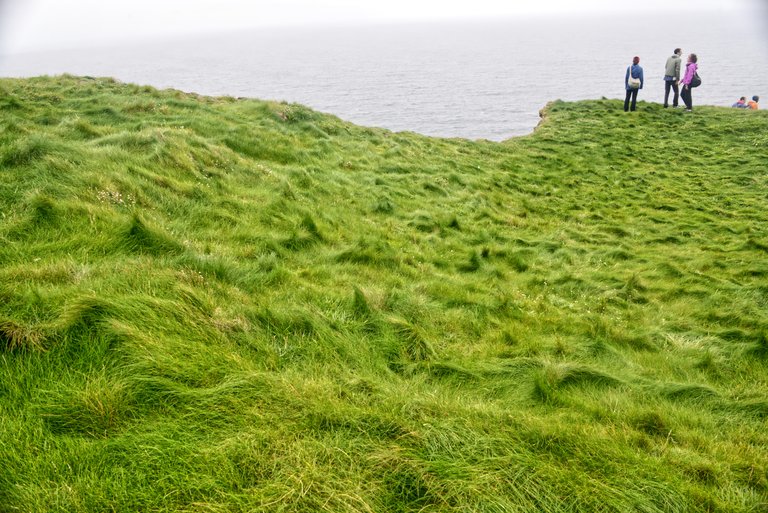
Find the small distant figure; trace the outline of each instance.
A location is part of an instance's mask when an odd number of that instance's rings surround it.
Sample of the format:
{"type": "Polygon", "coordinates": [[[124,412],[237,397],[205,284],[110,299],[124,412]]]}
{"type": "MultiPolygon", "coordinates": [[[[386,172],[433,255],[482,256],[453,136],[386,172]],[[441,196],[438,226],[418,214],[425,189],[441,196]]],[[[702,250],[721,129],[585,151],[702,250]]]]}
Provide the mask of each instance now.
{"type": "Polygon", "coordinates": [[[750,108],[748,104],[747,105],[746,97],[743,96],[739,98],[740,99],[731,106],[734,108],[746,109],[750,108]]]}
{"type": "Polygon", "coordinates": [[[759,106],[758,105],[759,100],[759,96],[755,95],[749,103],[748,101],[748,108],[752,110],[758,110],[759,106]]]}
{"type": "Polygon", "coordinates": [[[644,81],[643,74],[643,70],[641,66],[639,66],[640,58],[636,55],[633,59],[632,64],[627,69],[625,76],[625,81],[626,95],[624,105],[624,111],[635,111],[638,91],[643,88],[644,81]]]}
{"type": "Polygon", "coordinates": [[[685,74],[681,81],[682,87],[681,96],[686,106],[686,112],[692,112],[693,108],[692,95],[692,87],[695,87],[699,84],[693,85],[694,81],[694,77],[697,77],[697,72],[698,68],[697,61],[697,54],[691,53],[688,57],[685,74]]]}
{"type": "Polygon", "coordinates": [[[678,108],[679,93],[679,89],[678,85],[680,80],[681,62],[682,48],[676,48],[671,56],[667,59],[665,67],[665,73],[664,80],[665,84],[664,109],[669,107],[668,101],[670,93],[670,89],[674,91],[673,104],[673,108],[678,108]]]}

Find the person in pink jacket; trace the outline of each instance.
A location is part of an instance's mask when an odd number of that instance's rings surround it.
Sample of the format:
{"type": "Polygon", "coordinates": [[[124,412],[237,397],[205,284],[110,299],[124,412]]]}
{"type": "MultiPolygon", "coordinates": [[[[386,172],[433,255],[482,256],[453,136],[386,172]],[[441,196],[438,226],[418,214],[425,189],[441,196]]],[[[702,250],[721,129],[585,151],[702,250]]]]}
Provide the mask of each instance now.
{"type": "MultiPolygon", "coordinates": [[[[692,87],[691,84],[698,69],[697,62],[697,54],[691,53],[688,57],[688,59],[684,76],[680,83],[682,87],[681,96],[686,106],[686,111],[691,112],[693,107],[691,91],[692,87]]],[[[696,87],[697,83],[692,86],[696,87]]]]}

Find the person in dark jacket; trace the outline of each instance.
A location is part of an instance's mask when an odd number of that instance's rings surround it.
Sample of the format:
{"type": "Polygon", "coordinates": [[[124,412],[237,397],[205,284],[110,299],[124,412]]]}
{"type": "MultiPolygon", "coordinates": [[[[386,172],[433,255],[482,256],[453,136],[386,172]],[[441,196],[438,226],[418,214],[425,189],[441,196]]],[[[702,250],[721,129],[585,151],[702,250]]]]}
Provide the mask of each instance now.
{"type": "Polygon", "coordinates": [[[625,83],[626,95],[624,105],[624,111],[635,111],[638,91],[643,88],[644,79],[643,76],[643,69],[639,65],[640,57],[634,56],[632,65],[628,67],[625,76],[625,83]]]}
{"type": "Polygon", "coordinates": [[[668,58],[665,65],[665,74],[664,79],[665,85],[664,108],[668,108],[668,102],[670,90],[674,90],[673,104],[673,108],[678,107],[679,93],[678,85],[680,80],[681,64],[681,59],[682,49],[676,48],[673,53],[673,55],[668,58]]]}

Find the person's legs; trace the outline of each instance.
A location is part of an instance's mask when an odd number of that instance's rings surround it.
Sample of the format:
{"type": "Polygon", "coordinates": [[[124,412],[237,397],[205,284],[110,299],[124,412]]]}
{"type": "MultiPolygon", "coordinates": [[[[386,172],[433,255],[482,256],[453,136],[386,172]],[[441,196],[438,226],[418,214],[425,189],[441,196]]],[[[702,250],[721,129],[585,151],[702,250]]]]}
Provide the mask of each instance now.
{"type": "Polygon", "coordinates": [[[691,91],[689,87],[683,86],[681,93],[681,96],[685,105],[687,110],[692,110],[692,104],[691,91]]]}
{"type": "Polygon", "coordinates": [[[636,109],[636,102],[639,89],[632,89],[631,92],[631,97],[632,95],[631,102],[631,111],[635,111],[636,109]]]}
{"type": "Polygon", "coordinates": [[[629,111],[629,103],[632,92],[631,88],[626,91],[626,95],[624,105],[624,110],[625,112],[629,111]]]}
{"type": "MultiPolygon", "coordinates": [[[[670,92],[671,87],[674,83],[674,81],[666,80],[665,81],[665,91],[663,107],[666,108],[668,107],[668,99],[670,92]]],[[[675,100],[677,99],[677,95],[675,95],[675,100]]],[[[677,90],[675,87],[675,91],[677,90]]]]}
{"type": "Polygon", "coordinates": [[[679,99],[679,87],[677,82],[673,81],[670,82],[672,88],[674,92],[673,103],[673,107],[678,107],[679,99]]]}

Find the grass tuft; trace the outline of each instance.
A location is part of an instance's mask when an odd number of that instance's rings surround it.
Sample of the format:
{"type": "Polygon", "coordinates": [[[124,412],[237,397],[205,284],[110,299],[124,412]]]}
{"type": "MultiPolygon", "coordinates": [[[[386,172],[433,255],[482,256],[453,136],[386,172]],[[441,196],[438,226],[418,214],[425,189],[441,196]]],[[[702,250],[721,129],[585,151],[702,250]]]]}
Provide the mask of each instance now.
{"type": "Polygon", "coordinates": [[[474,249],[470,254],[468,261],[464,264],[460,265],[458,268],[461,272],[468,273],[476,272],[480,269],[482,264],[482,260],[480,254],[474,249]]]}
{"type": "Polygon", "coordinates": [[[545,404],[556,405],[560,403],[560,398],[557,392],[557,388],[559,377],[555,371],[551,368],[547,367],[534,374],[533,381],[532,398],[545,404]]]}
{"type": "Polygon", "coordinates": [[[50,138],[40,135],[34,135],[21,141],[4,150],[0,157],[0,165],[11,167],[30,165],[48,155],[55,154],[61,150],[61,145],[50,138]]]}
{"type": "Polygon", "coordinates": [[[716,397],[719,395],[715,390],[708,386],[691,384],[679,385],[667,385],[661,388],[661,394],[670,399],[677,401],[692,401],[696,402],[711,399],[716,397]]]}
{"type": "Polygon", "coordinates": [[[155,228],[149,226],[141,219],[139,215],[134,215],[131,221],[125,230],[122,240],[123,247],[128,251],[134,253],[145,254],[153,256],[168,255],[175,255],[183,252],[183,246],[170,236],[155,228]]]}
{"type": "Polygon", "coordinates": [[[400,356],[403,360],[413,362],[421,362],[430,360],[435,358],[436,354],[432,346],[426,339],[419,328],[401,319],[390,319],[390,324],[399,340],[401,344],[400,356]]]}
{"type": "Polygon", "coordinates": [[[768,331],[763,330],[759,334],[755,343],[746,352],[748,356],[759,359],[764,360],[768,360],[768,331]]]}
{"type": "Polygon", "coordinates": [[[275,311],[269,308],[266,308],[253,316],[253,320],[260,325],[272,335],[282,337],[289,337],[291,336],[312,338],[319,334],[322,329],[316,318],[309,313],[300,310],[288,311],[275,311]]]}
{"type": "Polygon", "coordinates": [[[631,420],[635,428],[645,433],[654,437],[669,437],[673,431],[669,421],[660,412],[654,411],[647,411],[636,416],[631,420]]]}
{"type": "Polygon", "coordinates": [[[15,351],[23,352],[30,351],[41,351],[45,349],[45,335],[41,329],[25,325],[20,324],[11,320],[5,319],[0,320],[0,348],[4,351],[12,352],[15,351]]]}
{"type": "Polygon", "coordinates": [[[353,246],[339,253],[336,257],[337,262],[342,262],[374,266],[388,267],[392,268],[397,266],[399,261],[392,248],[384,242],[378,241],[371,241],[367,239],[361,239],[353,246]]]}
{"type": "Polygon", "coordinates": [[[282,242],[282,246],[292,251],[299,251],[308,249],[317,244],[325,240],[321,233],[313,218],[308,214],[303,217],[296,230],[286,239],[282,242]]]}
{"type": "Polygon", "coordinates": [[[383,197],[376,200],[372,207],[372,212],[380,214],[392,214],[395,210],[395,203],[391,199],[386,197],[383,197]]]}
{"type": "Polygon", "coordinates": [[[114,433],[128,422],[132,415],[132,409],[131,400],[122,384],[101,379],[94,382],[87,383],[83,389],[73,390],[66,393],[60,391],[58,397],[48,397],[48,403],[43,406],[40,414],[46,425],[51,432],[57,434],[70,434],[101,438],[106,437],[114,433]]]}
{"type": "Polygon", "coordinates": [[[353,292],[352,308],[355,315],[362,318],[369,319],[373,317],[374,313],[365,295],[358,287],[354,287],[353,292]]]}
{"type": "Polygon", "coordinates": [[[32,222],[33,226],[46,225],[50,224],[57,220],[57,210],[56,205],[53,199],[44,195],[36,195],[31,203],[32,217],[32,222]]]}
{"type": "Polygon", "coordinates": [[[730,409],[731,410],[747,416],[756,418],[761,420],[768,418],[768,401],[764,400],[752,400],[750,401],[744,401],[735,403],[730,409]]]}
{"type": "Polygon", "coordinates": [[[618,386],[622,384],[622,381],[598,370],[589,367],[577,366],[563,369],[559,377],[557,384],[561,387],[573,386],[601,388],[618,386]]]}
{"type": "Polygon", "coordinates": [[[428,374],[435,378],[446,381],[453,381],[459,384],[465,384],[469,382],[474,382],[480,379],[480,376],[475,372],[453,362],[430,362],[425,364],[425,368],[428,374]]]}
{"type": "Polygon", "coordinates": [[[305,229],[310,235],[312,237],[319,241],[325,240],[321,233],[316,223],[310,214],[306,214],[302,219],[301,223],[301,227],[305,229]]]}
{"type": "Polygon", "coordinates": [[[387,459],[379,465],[383,468],[384,503],[394,505],[393,513],[403,513],[411,511],[424,511],[430,509],[439,509],[440,505],[444,505],[445,497],[441,497],[431,484],[434,479],[427,470],[423,468],[416,462],[403,457],[387,459]]]}
{"type": "Polygon", "coordinates": [[[75,331],[83,331],[90,332],[97,328],[107,319],[111,316],[115,315],[117,309],[115,305],[101,298],[93,296],[84,296],[76,299],[69,303],[58,320],[59,324],[66,330],[75,331]]]}

